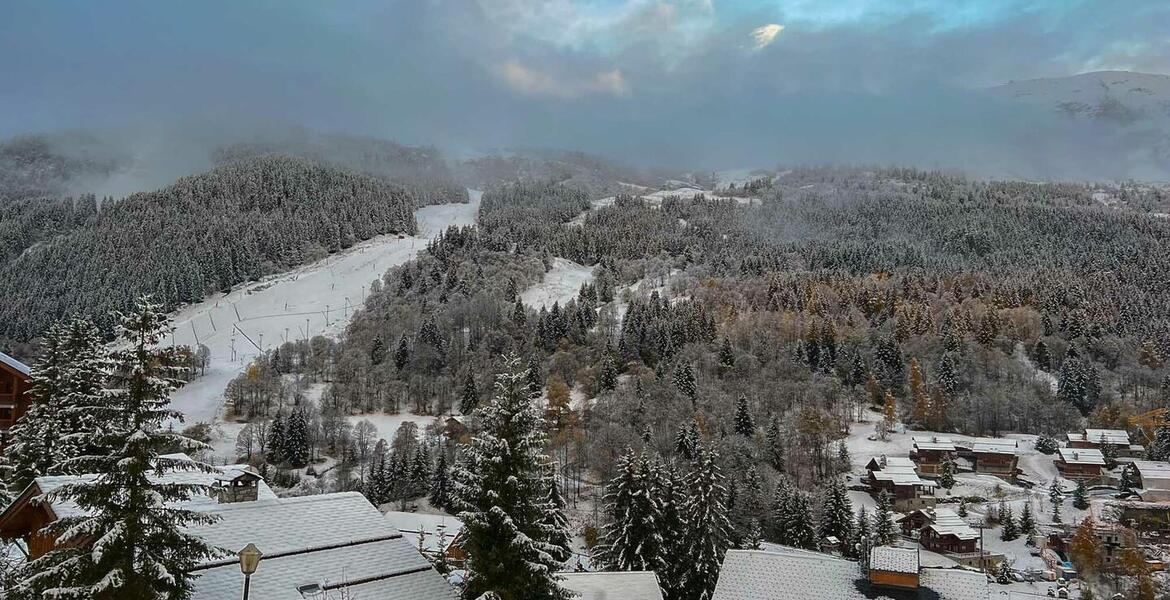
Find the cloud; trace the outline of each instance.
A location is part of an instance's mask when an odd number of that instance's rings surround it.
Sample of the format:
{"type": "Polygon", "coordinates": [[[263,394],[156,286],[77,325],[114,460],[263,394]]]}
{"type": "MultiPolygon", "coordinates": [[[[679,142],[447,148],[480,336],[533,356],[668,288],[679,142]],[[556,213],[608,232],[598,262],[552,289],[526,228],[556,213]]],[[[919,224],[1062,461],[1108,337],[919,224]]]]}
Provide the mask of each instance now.
{"type": "Polygon", "coordinates": [[[549,96],[563,98],[574,98],[586,95],[599,94],[622,96],[628,92],[628,85],[621,71],[617,69],[599,72],[580,78],[565,78],[528,67],[514,60],[507,60],[498,66],[498,72],[503,81],[514,90],[524,94],[549,96]]]}
{"type": "Polygon", "coordinates": [[[772,23],[754,29],[751,33],[753,40],[753,49],[759,50],[771,44],[780,32],[784,29],[783,25],[772,23]]]}

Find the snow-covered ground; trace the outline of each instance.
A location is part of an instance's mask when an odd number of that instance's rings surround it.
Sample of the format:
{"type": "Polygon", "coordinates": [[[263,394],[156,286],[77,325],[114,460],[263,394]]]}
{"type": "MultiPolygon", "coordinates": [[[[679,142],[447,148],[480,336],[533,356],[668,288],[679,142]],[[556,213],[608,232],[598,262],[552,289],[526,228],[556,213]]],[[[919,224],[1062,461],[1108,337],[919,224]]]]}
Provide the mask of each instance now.
{"type": "MultiPolygon", "coordinates": [[[[650,207],[658,207],[666,197],[677,196],[683,199],[691,199],[700,194],[704,194],[708,199],[729,199],[745,205],[758,202],[758,199],[741,197],[728,197],[720,196],[710,191],[694,187],[682,187],[677,189],[662,190],[640,196],[650,207]]],[[[616,196],[611,196],[592,200],[593,209],[611,206],[616,202],[616,196]]]]}
{"type": "Polygon", "coordinates": [[[214,422],[224,403],[223,393],[229,381],[242,372],[261,350],[269,350],[287,340],[303,339],[318,335],[336,336],[344,330],[349,318],[362,303],[371,283],[379,278],[390,268],[408,261],[425,248],[426,242],[450,225],[474,224],[481,194],[472,190],[470,203],[426,206],[415,212],[420,234],[401,238],[393,235],[379,236],[317,262],[255,282],[239,286],[226,294],[217,294],[200,303],[183,308],[173,315],[174,327],[173,343],[195,346],[200,343],[210,349],[210,362],[205,374],[171,395],[173,407],[186,415],[186,422],[214,422]]]}
{"type": "Polygon", "coordinates": [[[541,307],[551,308],[554,303],[558,303],[562,306],[572,299],[576,297],[582,285],[593,280],[593,268],[581,265],[569,260],[561,258],[554,258],[552,268],[544,274],[542,281],[524,290],[520,295],[522,303],[537,309],[541,307]]]}

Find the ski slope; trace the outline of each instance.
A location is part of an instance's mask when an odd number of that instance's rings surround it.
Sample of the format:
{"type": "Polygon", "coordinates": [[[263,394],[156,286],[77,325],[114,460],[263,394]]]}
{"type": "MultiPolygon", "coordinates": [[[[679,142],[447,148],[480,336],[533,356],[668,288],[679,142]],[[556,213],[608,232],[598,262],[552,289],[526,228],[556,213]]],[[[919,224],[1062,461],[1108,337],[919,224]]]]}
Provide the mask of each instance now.
{"type": "Polygon", "coordinates": [[[556,257],[553,261],[552,268],[545,273],[541,282],[533,285],[521,292],[520,296],[523,303],[536,309],[543,307],[551,309],[554,303],[558,303],[563,307],[569,300],[576,298],[581,287],[593,280],[593,268],[576,263],[567,259],[556,257]]]}
{"type": "Polygon", "coordinates": [[[210,351],[210,360],[205,374],[175,392],[171,397],[172,407],[184,413],[187,423],[215,421],[223,405],[225,387],[263,350],[270,350],[287,340],[304,339],[319,335],[336,336],[343,332],[350,316],[363,302],[372,282],[379,279],[391,267],[405,263],[425,248],[428,241],[449,226],[474,224],[482,193],[471,190],[469,203],[425,206],[415,212],[420,234],[413,236],[384,235],[367,240],[345,251],[285,273],[240,286],[225,294],[217,294],[200,303],[183,308],[172,315],[175,330],[170,343],[192,346],[205,345],[210,351]]]}

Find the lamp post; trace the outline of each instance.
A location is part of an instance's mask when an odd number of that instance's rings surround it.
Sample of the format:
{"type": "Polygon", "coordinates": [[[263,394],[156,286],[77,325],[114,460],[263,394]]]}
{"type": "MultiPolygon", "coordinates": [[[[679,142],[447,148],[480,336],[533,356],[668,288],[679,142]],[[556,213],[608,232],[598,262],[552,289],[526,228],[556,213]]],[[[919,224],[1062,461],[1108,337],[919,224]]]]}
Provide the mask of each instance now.
{"type": "Polygon", "coordinates": [[[250,578],[256,571],[263,554],[254,544],[250,543],[238,553],[241,571],[245,576],[243,591],[243,600],[248,600],[250,587],[250,578]]]}

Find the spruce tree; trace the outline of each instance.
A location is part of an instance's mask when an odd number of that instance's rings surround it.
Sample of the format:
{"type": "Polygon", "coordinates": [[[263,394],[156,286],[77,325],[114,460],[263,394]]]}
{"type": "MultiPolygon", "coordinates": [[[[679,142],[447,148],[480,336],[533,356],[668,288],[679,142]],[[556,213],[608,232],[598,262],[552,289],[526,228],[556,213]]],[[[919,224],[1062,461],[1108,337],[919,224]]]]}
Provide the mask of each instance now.
{"type": "Polygon", "coordinates": [[[821,537],[835,537],[842,543],[843,547],[847,546],[852,537],[853,519],[853,508],[843,481],[840,477],[834,477],[830,481],[825,491],[823,503],[820,512],[821,516],[819,530],[821,537]]]}
{"type": "Polygon", "coordinates": [[[686,502],[684,483],[672,465],[664,463],[656,457],[652,462],[652,480],[653,495],[659,506],[659,523],[655,530],[662,536],[663,566],[659,574],[659,580],[666,600],[676,600],[682,598],[684,591],[683,584],[690,565],[685,562],[683,510],[686,502]]]}
{"type": "Polygon", "coordinates": [[[783,526],[786,536],[780,543],[793,547],[812,550],[817,548],[817,539],[808,494],[800,490],[794,490],[787,502],[783,516],[785,522],[783,526]]]}
{"type": "Polygon", "coordinates": [[[1059,484],[1058,479],[1054,479],[1049,489],[1049,498],[1052,505],[1052,514],[1054,523],[1061,523],[1061,517],[1060,510],[1064,500],[1063,492],[1059,484]]]}
{"type": "Polygon", "coordinates": [[[755,422],[750,412],[746,396],[741,394],[737,401],[735,414],[734,431],[739,435],[750,438],[755,435],[755,422]]]}
{"type": "Polygon", "coordinates": [[[405,334],[403,334],[400,339],[395,352],[394,359],[396,369],[400,372],[404,370],[409,363],[411,356],[409,343],[405,334]]]}
{"type": "Polygon", "coordinates": [[[470,415],[479,404],[479,393],[474,376],[470,370],[466,374],[463,390],[461,395],[459,411],[463,415],[470,415]]]}
{"type": "Polygon", "coordinates": [[[783,440],[778,417],[773,416],[769,423],[769,427],[766,434],[767,450],[767,456],[772,467],[779,472],[784,472],[785,466],[783,440]]]}
{"type": "Polygon", "coordinates": [[[1170,419],[1163,418],[1156,431],[1147,451],[1147,457],[1149,460],[1160,461],[1170,460],[1170,419]]]}
{"type": "Polygon", "coordinates": [[[1018,531],[1029,538],[1028,542],[1031,543],[1031,538],[1036,532],[1036,526],[1035,519],[1031,507],[1031,499],[1025,501],[1022,511],[1018,520],[1018,531]]]}
{"type": "Polygon", "coordinates": [[[548,536],[549,543],[551,547],[549,551],[553,558],[560,563],[566,563],[572,556],[572,543],[569,523],[564,513],[566,506],[560,487],[555,476],[555,466],[551,466],[547,478],[549,489],[544,505],[543,515],[541,523],[548,536]]]}
{"type": "Polygon", "coordinates": [[[719,353],[719,365],[725,369],[732,369],[735,365],[735,356],[730,342],[728,338],[724,337],[722,341],[719,353]]]}
{"type": "Polygon", "coordinates": [[[276,465],[285,462],[285,421],[282,412],[278,412],[269,425],[268,434],[268,438],[266,444],[266,459],[268,463],[276,465]]]}
{"type": "Polygon", "coordinates": [[[1010,541],[1018,538],[1018,529],[1016,520],[1013,512],[1010,507],[1001,502],[1000,516],[1001,532],[1001,539],[1005,541],[1010,541]]]}
{"type": "Polygon", "coordinates": [[[608,569],[623,571],[661,571],[666,560],[664,535],[659,531],[661,516],[661,509],[655,488],[655,475],[646,471],[652,468],[650,460],[636,458],[632,449],[627,448],[626,452],[619,458],[616,466],[617,474],[607,485],[603,499],[606,518],[601,545],[598,549],[596,558],[598,563],[608,569]]]}
{"type": "Polygon", "coordinates": [[[616,364],[611,353],[607,351],[602,359],[598,375],[598,388],[602,391],[610,391],[616,388],[618,377],[618,372],[616,364]]]}
{"type": "Polygon", "coordinates": [[[939,485],[945,489],[950,490],[956,484],[954,475],[955,469],[955,464],[952,456],[949,452],[944,455],[940,465],[940,472],[938,480],[939,485]]]}
{"type": "Polygon", "coordinates": [[[220,553],[185,528],[214,522],[215,516],[174,507],[197,493],[210,493],[205,486],[174,481],[162,483],[169,473],[194,470],[211,471],[211,467],[187,459],[163,458],[160,452],[175,447],[188,451],[203,449],[205,445],[169,431],[162,423],[183,418],[180,412],[168,408],[168,396],[177,386],[176,376],[181,370],[169,352],[155,350],[170,327],[165,316],[149,298],[140,297],[131,313],[118,315],[121,348],[113,353],[107,405],[92,408],[94,419],[103,424],[97,443],[113,451],[109,455],[83,456],[67,460],[64,467],[98,475],[94,479],[67,483],[48,495],[52,501],[76,504],[77,513],[63,516],[46,528],[45,533],[57,538],[58,548],[28,563],[13,596],[17,598],[70,598],[167,600],[187,598],[193,593],[193,568],[204,559],[215,557],[220,553]]]}
{"type": "Polygon", "coordinates": [[[898,537],[898,533],[892,515],[892,499],[889,493],[883,490],[879,495],[878,499],[878,503],[873,516],[873,530],[874,544],[883,546],[891,545],[897,541],[898,537]]]}
{"type": "Polygon", "coordinates": [[[107,454],[113,449],[102,446],[99,438],[102,431],[102,425],[95,417],[95,409],[100,409],[107,404],[107,397],[104,389],[112,364],[99,329],[86,319],[73,319],[68,324],[64,335],[63,348],[67,355],[62,374],[64,382],[63,395],[60,399],[56,430],[60,439],[54,471],[67,474],[80,474],[63,465],[70,459],[89,454],[107,454]]]}
{"type": "Polygon", "coordinates": [[[503,600],[568,600],[572,595],[562,588],[555,573],[562,565],[554,558],[561,551],[556,543],[560,535],[547,526],[550,458],[543,453],[546,443],[540,410],[531,400],[527,370],[521,370],[518,359],[508,358],[505,372],[497,377],[495,396],[488,404],[477,409],[474,414],[481,429],[463,449],[452,475],[454,486],[452,503],[464,525],[469,574],[464,592],[468,600],[492,591],[503,600]]]}
{"type": "Polygon", "coordinates": [[[1132,463],[1122,468],[1120,479],[1118,486],[1118,490],[1123,493],[1131,493],[1137,484],[1136,469],[1132,463]]]}
{"type": "Polygon", "coordinates": [[[304,412],[300,410],[293,410],[286,423],[285,436],[282,450],[285,460],[294,467],[303,467],[308,463],[310,451],[308,425],[304,412]]]}
{"type": "Polygon", "coordinates": [[[730,524],[725,503],[727,491],[724,485],[724,479],[716,462],[718,457],[715,451],[699,446],[694,467],[686,478],[687,498],[683,513],[683,559],[688,566],[683,583],[685,597],[697,600],[708,600],[713,592],[725,552],[730,545],[730,524]]]}
{"type": "Polygon", "coordinates": [[[451,495],[451,485],[449,477],[449,470],[446,457],[446,452],[440,450],[436,467],[431,482],[428,500],[431,506],[438,508],[445,509],[449,506],[451,495]]]}
{"type": "Polygon", "coordinates": [[[1073,494],[1073,506],[1080,510],[1084,510],[1088,508],[1089,504],[1086,485],[1084,479],[1079,479],[1073,494]]]}
{"type": "Polygon", "coordinates": [[[695,403],[697,391],[695,374],[690,364],[685,362],[680,362],[675,368],[673,376],[673,383],[680,393],[691,401],[692,405],[695,403]]]}
{"type": "Polygon", "coordinates": [[[50,474],[57,455],[58,438],[54,430],[59,420],[59,402],[65,392],[64,364],[67,360],[64,347],[64,326],[56,323],[47,331],[41,361],[32,369],[30,394],[33,399],[32,405],[9,431],[9,444],[5,451],[5,479],[10,487],[18,494],[37,477],[50,474]]]}

